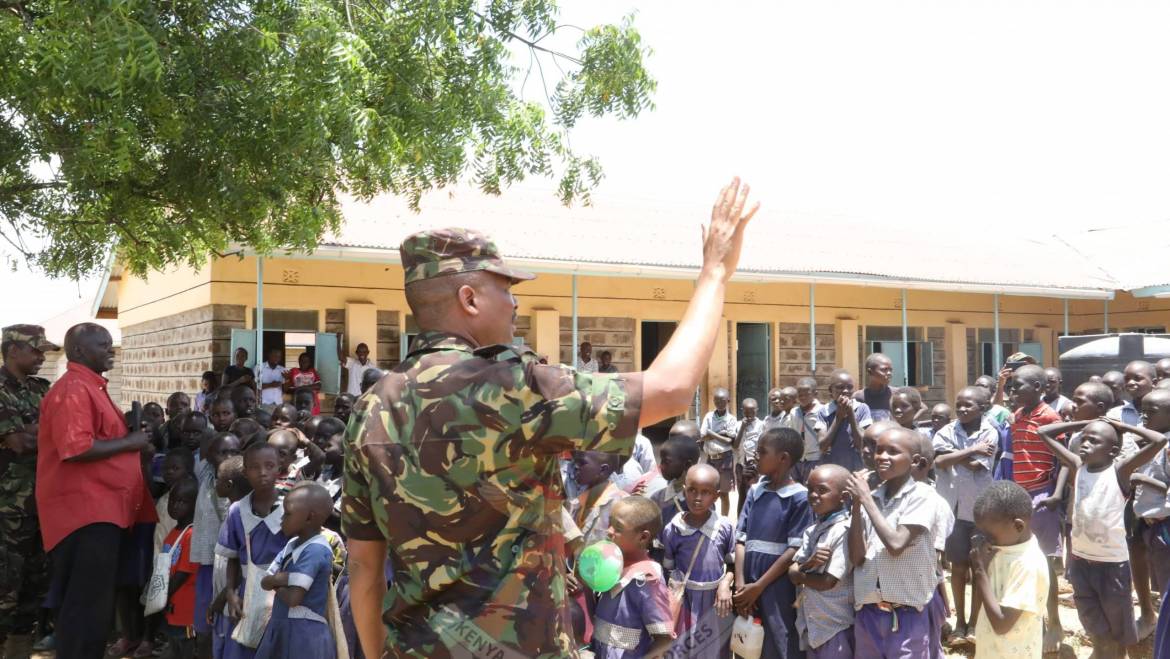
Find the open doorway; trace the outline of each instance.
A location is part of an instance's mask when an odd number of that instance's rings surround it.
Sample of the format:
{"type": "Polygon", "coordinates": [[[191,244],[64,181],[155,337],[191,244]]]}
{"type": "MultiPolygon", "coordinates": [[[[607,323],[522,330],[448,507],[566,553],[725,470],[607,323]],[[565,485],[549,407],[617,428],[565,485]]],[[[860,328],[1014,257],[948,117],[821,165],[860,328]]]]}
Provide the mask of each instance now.
{"type": "Polygon", "coordinates": [[[754,398],[760,410],[767,410],[767,396],[772,380],[771,326],[767,323],[736,323],[736,381],[734,406],[737,414],[741,414],[739,408],[745,398],[754,398]]]}
{"type": "Polygon", "coordinates": [[[677,322],[643,321],[641,325],[641,370],[646,370],[651,364],[668,342],[677,327],[677,322]]]}
{"type": "MultiPolygon", "coordinates": [[[[642,321],[641,326],[641,370],[646,370],[650,366],[669,340],[677,327],[677,323],[669,321],[642,321]]],[[[667,438],[673,419],[668,419],[652,426],[643,428],[642,432],[657,446],[667,438]]]]}

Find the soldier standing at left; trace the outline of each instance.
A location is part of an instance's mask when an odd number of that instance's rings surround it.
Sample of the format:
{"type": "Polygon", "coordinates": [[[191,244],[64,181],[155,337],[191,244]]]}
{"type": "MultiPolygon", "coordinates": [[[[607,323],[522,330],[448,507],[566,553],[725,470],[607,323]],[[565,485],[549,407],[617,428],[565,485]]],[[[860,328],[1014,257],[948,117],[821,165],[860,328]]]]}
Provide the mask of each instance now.
{"type": "Polygon", "coordinates": [[[35,376],[44,362],[44,352],[59,349],[46,339],[43,328],[35,325],[14,325],[3,328],[0,342],[3,364],[0,368],[0,636],[3,640],[3,656],[7,659],[25,659],[31,655],[32,633],[46,595],[48,584],[48,565],[42,543],[35,501],[35,481],[39,404],[51,385],[47,380],[35,376]]]}

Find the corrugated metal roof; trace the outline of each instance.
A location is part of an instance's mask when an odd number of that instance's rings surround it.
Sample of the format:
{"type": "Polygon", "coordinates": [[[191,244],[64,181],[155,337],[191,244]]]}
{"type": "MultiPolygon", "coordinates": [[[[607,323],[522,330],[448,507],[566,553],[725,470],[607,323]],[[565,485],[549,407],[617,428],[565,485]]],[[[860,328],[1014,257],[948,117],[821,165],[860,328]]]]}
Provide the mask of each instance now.
{"type": "Polygon", "coordinates": [[[1170,219],[1159,221],[1098,228],[1059,235],[1063,240],[1086,260],[1096,263],[1116,281],[1118,289],[1127,290],[1170,285],[1170,268],[1165,261],[1170,253],[1170,219]]]}
{"type": "MultiPolygon", "coordinates": [[[[1051,288],[1056,296],[1064,289],[1112,291],[1120,287],[1112,276],[1065,241],[1043,233],[1031,238],[1016,236],[998,241],[977,228],[940,220],[927,229],[806,214],[769,211],[765,205],[751,224],[740,265],[741,272],[768,275],[834,275],[933,283],[946,290],[947,284],[1010,288],[1051,288]]],[[[417,230],[448,226],[469,226],[491,234],[506,257],[572,264],[602,264],[695,269],[701,265],[700,226],[709,216],[708,206],[686,206],[643,199],[619,199],[596,194],[593,206],[565,208],[550,191],[516,188],[496,197],[461,188],[433,193],[422,198],[420,213],[410,210],[405,199],[382,195],[369,202],[343,201],[346,224],[336,235],[326,236],[321,245],[396,250],[403,237],[417,230]]]]}

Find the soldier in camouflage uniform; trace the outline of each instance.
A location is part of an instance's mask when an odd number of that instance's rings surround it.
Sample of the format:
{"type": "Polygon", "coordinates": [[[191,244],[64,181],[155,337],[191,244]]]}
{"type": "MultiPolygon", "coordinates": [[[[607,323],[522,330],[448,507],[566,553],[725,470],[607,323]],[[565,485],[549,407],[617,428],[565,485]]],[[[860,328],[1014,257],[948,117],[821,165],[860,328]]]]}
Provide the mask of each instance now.
{"type": "Polygon", "coordinates": [[[51,386],[48,381],[34,376],[43,364],[45,351],[58,350],[57,346],[46,340],[43,329],[33,325],[13,325],[3,329],[0,338],[3,364],[0,368],[0,637],[4,638],[4,658],[17,659],[30,656],[31,634],[43,604],[48,584],[48,563],[43,549],[35,502],[36,444],[40,401],[51,386]]]}
{"type": "Polygon", "coordinates": [[[721,193],[704,240],[704,263],[690,308],[671,341],[648,372],[627,374],[584,374],[565,367],[540,364],[533,350],[512,344],[516,306],[510,285],[534,276],[505,266],[494,244],[479,232],[462,229],[429,230],[407,237],[400,248],[408,301],[420,329],[405,359],[359,399],[346,434],[342,523],[350,545],[350,594],[356,625],[368,657],[376,657],[385,631],[384,657],[562,657],[576,654],[567,618],[564,543],[560,527],[564,497],[557,456],[567,449],[598,450],[629,456],[639,427],[684,412],[711,356],[727,279],[735,269],[744,229],[755,209],[743,214],[747,191],[735,182],[721,193]],[[388,550],[395,569],[391,590],[382,602],[382,565],[388,550]]]}

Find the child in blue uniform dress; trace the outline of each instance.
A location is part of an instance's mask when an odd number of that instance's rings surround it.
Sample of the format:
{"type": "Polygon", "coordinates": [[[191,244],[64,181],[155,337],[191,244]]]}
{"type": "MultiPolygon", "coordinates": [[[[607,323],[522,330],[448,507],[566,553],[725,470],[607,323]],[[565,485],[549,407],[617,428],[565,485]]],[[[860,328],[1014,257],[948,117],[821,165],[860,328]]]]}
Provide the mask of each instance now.
{"type": "Polygon", "coordinates": [[[750,489],[738,524],[735,562],[737,587],[733,602],[739,614],[759,617],[766,629],[762,659],[796,659],[802,655],[794,605],[797,590],[786,574],[801,543],[804,531],[815,521],[808,503],[806,489],[791,478],[791,469],[803,456],[803,438],[792,428],[771,428],[760,437],[758,445],[758,469],[762,479],[750,489]]]}
{"type": "MultiPolygon", "coordinates": [[[[257,566],[267,567],[287,543],[288,539],[281,530],[282,505],[274,486],[280,469],[277,450],[267,443],[257,443],[248,447],[244,455],[245,474],[254,491],[232,504],[215,549],[216,554],[228,559],[227,581],[224,596],[233,626],[243,612],[246,572],[242,568],[254,560],[257,566]],[[246,550],[249,543],[251,552],[246,550]]],[[[221,654],[216,655],[216,659],[252,659],[256,650],[240,644],[231,638],[231,630],[226,630],[221,654]]]]}
{"type": "Polygon", "coordinates": [[[323,523],[328,520],[332,510],[332,499],[326,489],[316,482],[303,482],[292,489],[284,501],[285,513],[281,523],[282,533],[291,538],[272,563],[262,581],[263,589],[275,591],[272,615],[255,655],[255,659],[336,659],[336,644],[326,619],[332,573],[333,552],[326,537],[321,531],[323,523]]]}
{"type": "Polygon", "coordinates": [[[660,535],[665,549],[664,567],[674,579],[686,581],[676,633],[680,636],[672,647],[672,657],[729,657],[727,642],[730,637],[732,622],[730,615],[734,574],[726,568],[734,561],[735,531],[731,522],[712,509],[719,494],[720,474],[711,465],[695,465],[687,471],[684,492],[690,511],[677,513],[660,535]]]}
{"type": "Polygon", "coordinates": [[[660,566],[649,558],[650,543],[661,531],[661,512],[653,502],[641,496],[632,496],[616,500],[609,518],[608,538],[621,549],[624,565],[619,583],[598,597],[593,622],[592,648],[596,659],[627,659],[663,656],[670,647],[675,637],[667,587],[660,566]]]}

